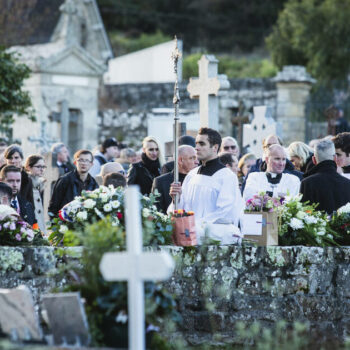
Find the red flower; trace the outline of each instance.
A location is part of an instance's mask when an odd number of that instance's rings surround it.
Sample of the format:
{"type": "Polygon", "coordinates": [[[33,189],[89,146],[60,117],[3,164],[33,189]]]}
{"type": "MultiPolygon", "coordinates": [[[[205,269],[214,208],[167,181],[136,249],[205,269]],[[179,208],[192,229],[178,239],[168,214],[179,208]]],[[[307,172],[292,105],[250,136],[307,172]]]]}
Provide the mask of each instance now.
{"type": "Polygon", "coordinates": [[[119,220],[123,218],[123,214],[119,212],[117,212],[117,217],[119,220]]]}

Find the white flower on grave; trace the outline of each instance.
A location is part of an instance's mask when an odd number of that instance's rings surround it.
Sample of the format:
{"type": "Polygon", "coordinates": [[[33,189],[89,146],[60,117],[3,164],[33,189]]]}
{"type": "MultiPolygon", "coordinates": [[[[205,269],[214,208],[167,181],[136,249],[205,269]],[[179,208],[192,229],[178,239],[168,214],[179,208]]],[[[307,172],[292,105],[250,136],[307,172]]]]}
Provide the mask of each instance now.
{"type": "Polygon", "coordinates": [[[144,208],[142,211],[142,213],[143,217],[147,218],[148,217],[151,215],[151,211],[147,208],[144,208]]]}
{"type": "Polygon", "coordinates": [[[111,201],[112,208],[116,209],[117,208],[120,206],[120,202],[118,200],[115,200],[111,201]]]}
{"type": "Polygon", "coordinates": [[[108,200],[108,194],[106,193],[101,193],[99,196],[99,197],[103,203],[106,203],[108,200]]]}
{"type": "Polygon", "coordinates": [[[59,232],[64,234],[64,233],[68,231],[68,227],[65,225],[61,225],[59,231],[59,232]]]}
{"type": "Polygon", "coordinates": [[[121,323],[125,324],[126,323],[128,319],[128,316],[123,310],[119,312],[115,320],[117,323],[121,323]]]}
{"type": "Polygon", "coordinates": [[[303,211],[298,211],[298,213],[296,215],[297,218],[301,220],[304,219],[304,218],[307,214],[303,211]]]}
{"type": "Polygon", "coordinates": [[[103,207],[104,211],[107,212],[111,212],[112,210],[112,205],[110,203],[106,203],[103,207]]]}
{"type": "Polygon", "coordinates": [[[345,205],[339,208],[337,211],[338,214],[347,213],[349,213],[350,211],[350,202],[345,205]]]}
{"type": "Polygon", "coordinates": [[[77,214],[77,219],[83,221],[87,219],[87,211],[82,211],[77,214]]]}
{"type": "Polygon", "coordinates": [[[305,223],[309,225],[312,224],[316,224],[318,220],[317,219],[315,216],[311,215],[307,215],[304,219],[305,223]]]}
{"type": "Polygon", "coordinates": [[[34,237],[34,233],[31,229],[27,229],[29,230],[26,230],[27,238],[28,241],[32,241],[34,237]]]}
{"type": "Polygon", "coordinates": [[[84,201],[83,204],[84,208],[90,209],[95,207],[96,203],[93,199],[88,199],[84,201]]]}
{"type": "Polygon", "coordinates": [[[67,205],[67,208],[68,212],[72,212],[75,213],[81,206],[81,202],[79,200],[75,199],[67,205]]]}
{"type": "Polygon", "coordinates": [[[299,219],[296,218],[292,218],[289,224],[292,229],[297,230],[303,228],[304,226],[303,222],[299,219]]]}
{"type": "Polygon", "coordinates": [[[321,230],[317,232],[317,235],[322,236],[326,235],[325,234],[325,230],[321,229],[319,229],[321,230]]]}

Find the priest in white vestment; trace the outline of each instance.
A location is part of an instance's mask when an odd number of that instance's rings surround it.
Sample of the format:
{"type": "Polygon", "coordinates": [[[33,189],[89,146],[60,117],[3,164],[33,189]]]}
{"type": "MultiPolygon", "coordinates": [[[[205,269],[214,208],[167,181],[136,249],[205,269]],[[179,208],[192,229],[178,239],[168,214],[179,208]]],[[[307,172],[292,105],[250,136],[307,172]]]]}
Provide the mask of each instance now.
{"type": "MultiPolygon", "coordinates": [[[[197,237],[200,241],[204,234],[208,233],[209,237],[218,240],[223,244],[235,243],[240,232],[237,226],[244,209],[244,203],[239,188],[237,176],[219,161],[217,154],[221,143],[221,135],[216,131],[209,128],[201,128],[196,138],[196,144],[197,158],[201,161],[202,165],[190,171],[187,175],[182,185],[176,184],[171,184],[170,194],[173,198],[177,193],[180,198],[178,207],[187,211],[194,211],[196,222],[196,229],[197,237]]],[[[168,211],[173,211],[173,204],[171,204],[168,211]]]]}
{"type": "Polygon", "coordinates": [[[286,154],[284,149],[281,145],[274,144],[269,147],[265,159],[267,165],[266,172],[254,172],[249,174],[243,194],[245,202],[261,192],[267,192],[270,196],[277,197],[283,197],[288,194],[294,196],[298,194],[300,189],[300,181],[297,176],[283,172],[286,162],[286,154]]]}

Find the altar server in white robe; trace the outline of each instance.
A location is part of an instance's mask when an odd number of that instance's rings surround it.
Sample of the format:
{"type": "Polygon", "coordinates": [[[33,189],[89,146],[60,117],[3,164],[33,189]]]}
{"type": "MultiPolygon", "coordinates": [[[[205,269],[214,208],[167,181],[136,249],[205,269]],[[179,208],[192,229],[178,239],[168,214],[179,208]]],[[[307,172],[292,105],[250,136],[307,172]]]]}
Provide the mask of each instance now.
{"type": "MultiPolygon", "coordinates": [[[[243,214],[244,204],[239,188],[237,176],[220,162],[218,158],[218,153],[221,143],[221,135],[216,131],[209,128],[201,128],[196,138],[196,145],[197,159],[201,161],[201,166],[192,169],[187,175],[182,185],[173,183],[170,189],[170,194],[173,199],[177,193],[180,198],[178,207],[187,211],[194,211],[196,223],[196,228],[197,238],[200,242],[205,232],[212,238],[221,241],[222,244],[237,243],[237,237],[241,236],[240,231],[237,226],[240,218],[243,214]]],[[[169,207],[168,212],[173,210],[173,202],[169,207]]]]}
{"type": "Polygon", "coordinates": [[[270,146],[265,156],[265,160],[267,165],[266,172],[254,172],[249,174],[243,194],[244,199],[246,201],[261,192],[267,192],[270,196],[277,197],[283,197],[288,194],[294,196],[299,193],[300,185],[300,181],[298,177],[294,175],[286,173],[283,173],[286,163],[286,153],[283,147],[277,144],[275,144],[270,146]]]}

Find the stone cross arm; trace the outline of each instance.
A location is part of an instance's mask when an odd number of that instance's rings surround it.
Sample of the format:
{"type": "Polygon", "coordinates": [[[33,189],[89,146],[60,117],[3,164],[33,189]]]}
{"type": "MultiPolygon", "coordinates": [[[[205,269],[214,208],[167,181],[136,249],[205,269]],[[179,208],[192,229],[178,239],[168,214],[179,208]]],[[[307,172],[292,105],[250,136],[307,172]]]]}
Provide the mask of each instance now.
{"type": "Polygon", "coordinates": [[[164,280],[170,277],[174,269],[174,261],[168,253],[164,252],[144,252],[140,255],[136,255],[125,252],[118,253],[105,253],[100,264],[100,270],[102,273],[105,280],[110,281],[126,281],[133,277],[134,279],[136,274],[139,280],[149,281],[150,280],[164,280]]]}
{"type": "Polygon", "coordinates": [[[190,95],[190,98],[200,98],[201,96],[214,95],[216,96],[218,94],[220,87],[220,83],[217,77],[213,77],[215,78],[208,78],[205,80],[206,84],[203,84],[203,81],[198,79],[199,78],[190,78],[189,83],[187,87],[187,89],[190,95]]]}

